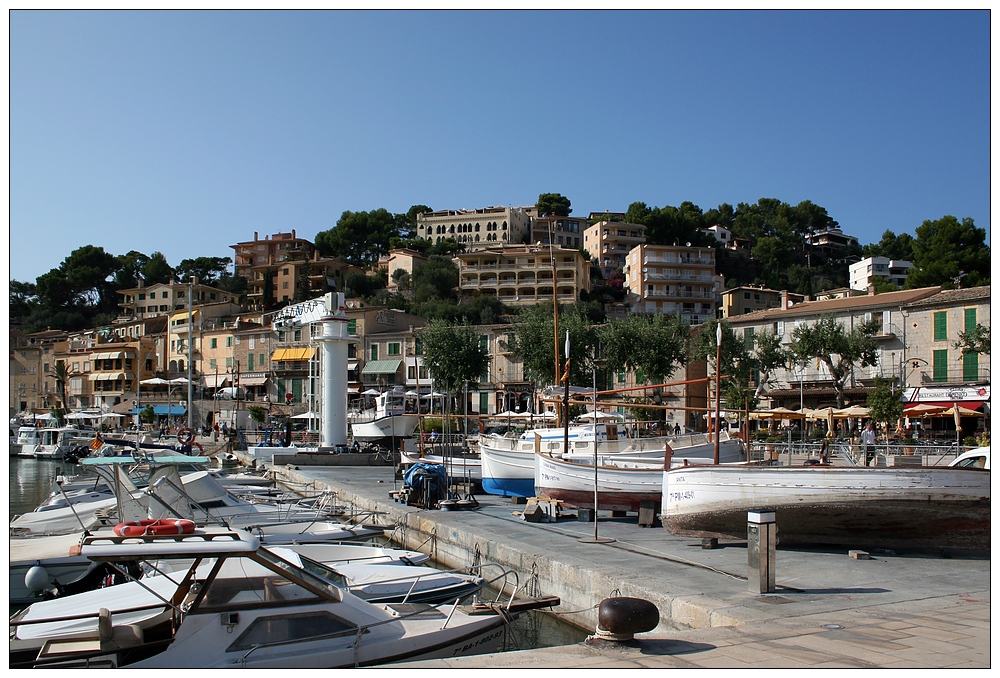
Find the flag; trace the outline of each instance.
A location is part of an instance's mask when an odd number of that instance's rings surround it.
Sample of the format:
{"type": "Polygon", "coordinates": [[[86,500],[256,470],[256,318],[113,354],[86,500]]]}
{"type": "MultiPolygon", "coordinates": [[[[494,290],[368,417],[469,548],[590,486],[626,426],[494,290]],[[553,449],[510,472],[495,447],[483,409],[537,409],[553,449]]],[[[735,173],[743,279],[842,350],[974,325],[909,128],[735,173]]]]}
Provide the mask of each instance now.
{"type": "Polygon", "coordinates": [[[569,377],[570,363],[569,359],[565,363],[564,372],[560,380],[562,384],[568,383],[569,377]]]}
{"type": "Polygon", "coordinates": [[[99,433],[98,433],[90,444],[89,446],[92,450],[96,451],[100,449],[104,446],[104,442],[99,433]]]}

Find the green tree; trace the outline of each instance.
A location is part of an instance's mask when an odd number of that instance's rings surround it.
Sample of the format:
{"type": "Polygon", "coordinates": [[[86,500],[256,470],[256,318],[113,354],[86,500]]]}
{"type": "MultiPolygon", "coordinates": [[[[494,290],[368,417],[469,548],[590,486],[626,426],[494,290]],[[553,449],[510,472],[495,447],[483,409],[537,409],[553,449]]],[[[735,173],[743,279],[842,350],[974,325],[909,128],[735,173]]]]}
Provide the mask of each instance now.
{"type": "MultiPolygon", "coordinates": [[[[666,315],[660,314],[651,315],[633,314],[624,319],[610,322],[601,328],[600,335],[602,354],[609,372],[628,370],[634,371],[638,380],[646,384],[656,384],[665,383],[678,367],[687,363],[689,348],[689,328],[677,314],[666,315]]],[[[666,409],[660,409],[657,415],[662,430],[665,425],[666,409]]],[[[655,404],[663,397],[659,388],[653,391],[652,399],[655,404]]]]}
{"type": "Polygon", "coordinates": [[[167,283],[174,277],[174,269],[170,266],[165,257],[162,253],[157,251],[152,253],[142,268],[142,275],[144,280],[147,285],[167,283]]]}
{"type": "Polygon", "coordinates": [[[456,324],[438,320],[431,320],[419,333],[422,345],[424,363],[428,368],[435,388],[452,396],[458,395],[466,382],[478,383],[481,374],[486,371],[490,363],[490,357],[486,350],[480,347],[478,332],[468,324],[456,324]]]}
{"type": "MultiPolygon", "coordinates": [[[[100,313],[116,314],[118,307],[118,296],[111,279],[118,272],[119,264],[117,257],[106,252],[100,247],[87,245],[73,251],[58,267],[39,277],[36,281],[36,287],[41,307],[54,318],[61,312],[68,313],[67,318],[79,314],[86,324],[100,313]]],[[[52,327],[71,330],[82,328],[61,326],[52,323],[52,327]]]]}
{"type": "Polygon", "coordinates": [[[459,280],[459,270],[449,258],[434,255],[430,257],[426,263],[415,268],[411,276],[411,284],[414,302],[421,303],[432,298],[449,299],[455,299],[459,280]]]}
{"type": "Polygon", "coordinates": [[[990,278],[990,249],[986,242],[986,230],[975,226],[972,218],[963,218],[960,223],[955,216],[946,216],[934,221],[925,221],[916,230],[916,237],[912,244],[914,269],[908,275],[906,285],[908,289],[938,285],[948,288],[988,285],[990,278]]]}
{"type": "Polygon", "coordinates": [[[140,283],[143,269],[146,264],[149,260],[148,256],[138,251],[132,250],[126,254],[117,256],[118,270],[114,277],[114,284],[116,289],[125,289],[138,287],[140,283]]]}
{"type": "Polygon", "coordinates": [[[195,258],[182,260],[175,269],[176,280],[183,282],[188,282],[192,276],[196,277],[199,284],[219,286],[220,280],[226,275],[232,260],[226,257],[199,257],[195,258]]]}
{"type": "Polygon", "coordinates": [[[902,416],[904,408],[900,395],[892,387],[891,381],[876,377],[874,387],[867,395],[867,405],[871,419],[877,422],[884,423],[886,432],[892,430],[892,425],[898,422],[902,416]]]}
{"type": "Polygon", "coordinates": [[[12,320],[26,318],[31,314],[32,310],[39,307],[37,292],[35,284],[11,280],[9,291],[9,304],[10,316],[12,320]]]}
{"type": "Polygon", "coordinates": [[[977,323],[976,327],[970,330],[964,330],[959,333],[959,341],[954,344],[955,348],[960,350],[964,353],[983,354],[990,354],[991,332],[989,327],[977,323]]]}
{"type": "Polygon", "coordinates": [[[246,408],[251,419],[259,424],[263,424],[266,419],[267,412],[265,408],[258,405],[250,405],[246,408]]]}
{"type": "Polygon", "coordinates": [[[851,331],[847,331],[843,325],[837,321],[835,315],[828,314],[812,325],[799,325],[793,331],[791,349],[795,361],[801,364],[814,359],[820,360],[827,368],[831,375],[836,393],[838,408],[843,408],[845,401],[844,391],[852,375],[855,366],[867,367],[877,364],[877,345],[874,335],[879,331],[878,323],[874,320],[864,322],[851,331]]]}
{"type": "MultiPolygon", "coordinates": [[[[429,213],[433,211],[431,208],[425,205],[414,205],[404,214],[399,214],[395,215],[397,236],[397,240],[404,240],[413,238],[416,232],[417,218],[420,214],[429,213]]],[[[394,243],[390,243],[393,248],[400,246],[394,243]]]]}
{"type": "Polygon", "coordinates": [[[570,200],[564,196],[558,193],[545,193],[539,195],[536,205],[536,210],[539,216],[567,216],[572,212],[570,200]]]}
{"type": "Polygon", "coordinates": [[[364,268],[369,268],[375,265],[380,257],[389,253],[392,240],[404,237],[400,232],[396,216],[382,208],[367,212],[343,212],[335,227],[317,234],[315,244],[322,256],[332,257],[344,262],[364,268]]]}
{"type": "Polygon", "coordinates": [[[140,422],[144,424],[150,424],[156,421],[156,415],[154,409],[151,405],[147,405],[139,414],[140,422]]]}
{"type": "Polygon", "coordinates": [[[887,229],[883,233],[881,239],[878,243],[863,246],[862,253],[864,257],[886,257],[893,260],[913,261],[913,237],[907,233],[903,233],[897,236],[893,231],[887,229]]]}

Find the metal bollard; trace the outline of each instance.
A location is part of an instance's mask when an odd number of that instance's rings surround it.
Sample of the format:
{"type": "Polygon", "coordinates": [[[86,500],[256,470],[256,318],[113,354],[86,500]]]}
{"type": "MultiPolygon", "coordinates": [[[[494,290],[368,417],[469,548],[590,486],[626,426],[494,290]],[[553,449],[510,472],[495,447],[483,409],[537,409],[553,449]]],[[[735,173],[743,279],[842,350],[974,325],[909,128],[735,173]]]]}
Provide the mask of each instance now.
{"type": "Polygon", "coordinates": [[[748,540],[748,579],[749,591],[759,594],[775,592],[775,566],[776,532],[775,515],[774,511],[764,510],[753,510],[748,512],[747,536],[748,540]]]}

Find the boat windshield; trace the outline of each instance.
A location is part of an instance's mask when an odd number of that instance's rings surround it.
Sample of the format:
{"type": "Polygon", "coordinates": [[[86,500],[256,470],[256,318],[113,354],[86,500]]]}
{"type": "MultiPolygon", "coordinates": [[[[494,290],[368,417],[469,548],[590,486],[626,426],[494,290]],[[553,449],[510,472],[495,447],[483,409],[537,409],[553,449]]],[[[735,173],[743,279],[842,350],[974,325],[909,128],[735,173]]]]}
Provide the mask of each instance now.
{"type": "Polygon", "coordinates": [[[337,602],[342,599],[340,591],[335,585],[277,557],[263,548],[251,556],[230,557],[216,567],[216,572],[204,584],[204,591],[198,603],[198,612],[212,612],[264,606],[314,604],[325,600],[337,602]]]}

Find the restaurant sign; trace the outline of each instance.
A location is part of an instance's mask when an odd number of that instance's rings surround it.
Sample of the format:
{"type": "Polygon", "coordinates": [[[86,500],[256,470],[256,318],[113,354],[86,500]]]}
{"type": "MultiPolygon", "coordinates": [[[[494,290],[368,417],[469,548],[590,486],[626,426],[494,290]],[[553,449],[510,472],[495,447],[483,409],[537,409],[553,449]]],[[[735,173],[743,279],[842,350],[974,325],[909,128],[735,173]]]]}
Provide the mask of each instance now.
{"type": "Polygon", "coordinates": [[[961,402],[990,401],[990,385],[975,385],[973,386],[924,387],[905,389],[903,393],[903,402],[908,403],[937,402],[961,402]]]}

